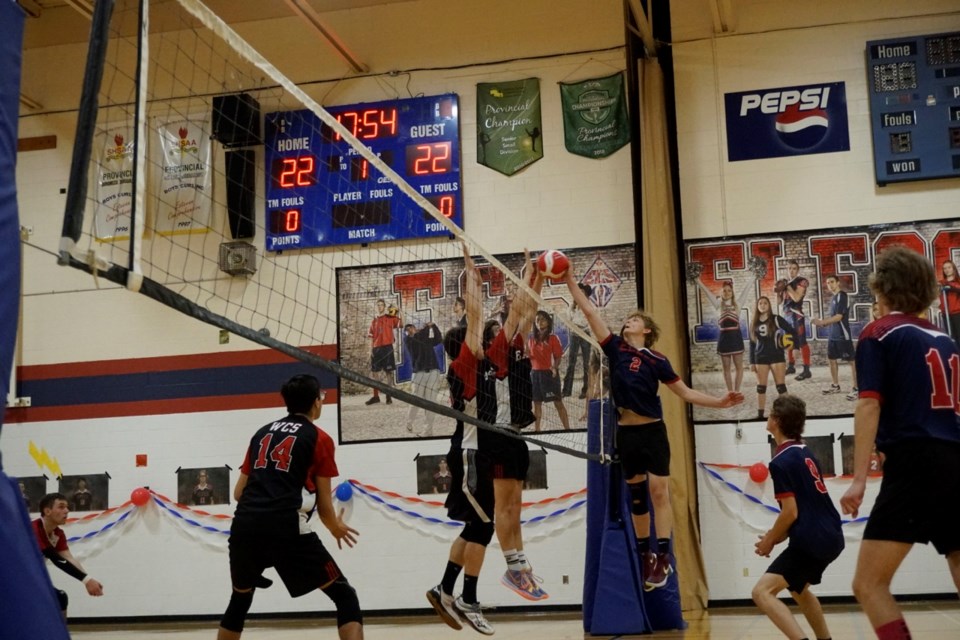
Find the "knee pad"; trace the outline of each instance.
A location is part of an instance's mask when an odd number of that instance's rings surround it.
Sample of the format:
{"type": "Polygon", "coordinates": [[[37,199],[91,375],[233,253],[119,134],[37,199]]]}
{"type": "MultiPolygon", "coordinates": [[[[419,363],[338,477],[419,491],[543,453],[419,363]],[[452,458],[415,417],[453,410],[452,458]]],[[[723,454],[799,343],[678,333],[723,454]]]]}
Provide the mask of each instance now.
{"type": "Polygon", "coordinates": [[[787,388],[786,384],[776,384],[776,389],[779,395],[781,395],[787,392],[787,388]]]}
{"type": "Polygon", "coordinates": [[[342,575],[322,590],[332,600],[336,607],[337,613],[337,626],[340,627],[352,622],[356,622],[362,624],[363,621],[358,598],[355,590],[344,577],[342,575]]]}
{"type": "Polygon", "coordinates": [[[756,388],[757,394],[759,395],[763,395],[766,393],[767,385],[760,385],[758,384],[756,388]]]}
{"type": "Polygon", "coordinates": [[[61,611],[66,611],[68,607],[68,603],[69,599],[67,593],[62,590],[56,589],[55,592],[61,611]]]}
{"type": "Polygon", "coordinates": [[[221,619],[220,626],[224,629],[237,633],[241,633],[244,627],[245,619],[253,600],[253,589],[246,592],[233,591],[227,609],[221,619]]]}
{"type": "Polygon", "coordinates": [[[465,541],[475,543],[485,547],[490,543],[494,533],[494,524],[491,522],[482,523],[474,522],[468,522],[459,536],[465,540],[465,541]]]}
{"type": "Polygon", "coordinates": [[[649,513],[648,496],[648,482],[645,480],[638,483],[629,483],[627,485],[631,495],[631,511],[633,515],[641,516],[649,513]]]}

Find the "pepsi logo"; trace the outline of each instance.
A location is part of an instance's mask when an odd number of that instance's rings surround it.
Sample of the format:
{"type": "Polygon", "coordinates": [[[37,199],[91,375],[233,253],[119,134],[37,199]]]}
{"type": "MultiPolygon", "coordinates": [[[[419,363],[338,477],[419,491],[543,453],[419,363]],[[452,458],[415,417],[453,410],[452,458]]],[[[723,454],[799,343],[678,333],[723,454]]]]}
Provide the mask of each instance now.
{"type": "Polygon", "coordinates": [[[812,148],[821,142],[826,136],[829,126],[829,119],[826,111],[821,108],[801,110],[799,104],[792,104],[776,117],[775,124],[778,139],[789,148],[799,150],[812,148]]]}

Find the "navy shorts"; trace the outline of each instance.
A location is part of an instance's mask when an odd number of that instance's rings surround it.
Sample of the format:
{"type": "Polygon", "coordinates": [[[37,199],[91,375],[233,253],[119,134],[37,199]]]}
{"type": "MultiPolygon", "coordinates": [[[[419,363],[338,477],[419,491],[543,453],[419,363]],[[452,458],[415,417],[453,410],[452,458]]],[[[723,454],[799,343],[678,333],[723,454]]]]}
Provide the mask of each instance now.
{"type": "Polygon", "coordinates": [[[670,448],[664,421],[660,421],[642,425],[618,425],[616,432],[616,444],[625,480],[637,475],[649,473],[665,477],[669,476],[670,464],[670,448]]]}
{"type": "Polygon", "coordinates": [[[960,550],[960,519],[953,508],[960,493],[960,443],[934,439],[911,439],[890,444],[882,451],[886,456],[880,490],[864,530],[863,539],[915,543],[932,543],[939,554],[944,555],[960,550]]]}
{"type": "Polygon", "coordinates": [[[552,370],[532,370],[532,398],[534,402],[550,402],[561,399],[561,381],[559,376],[554,376],[552,370]]]}
{"type": "Polygon", "coordinates": [[[790,591],[798,594],[803,592],[807,585],[819,585],[826,567],[838,557],[839,553],[835,557],[827,559],[819,558],[792,546],[788,546],[773,562],[767,570],[768,573],[782,576],[786,581],[790,591]]]}
{"type": "Polygon", "coordinates": [[[392,345],[385,345],[378,347],[373,347],[371,358],[371,370],[374,372],[393,372],[396,368],[394,350],[392,345]]]}
{"type": "Polygon", "coordinates": [[[315,532],[290,538],[265,535],[231,535],[229,539],[229,560],[233,587],[240,589],[250,589],[266,568],[274,567],[292,597],[302,596],[333,581],[342,576],[340,569],[315,532]]]}

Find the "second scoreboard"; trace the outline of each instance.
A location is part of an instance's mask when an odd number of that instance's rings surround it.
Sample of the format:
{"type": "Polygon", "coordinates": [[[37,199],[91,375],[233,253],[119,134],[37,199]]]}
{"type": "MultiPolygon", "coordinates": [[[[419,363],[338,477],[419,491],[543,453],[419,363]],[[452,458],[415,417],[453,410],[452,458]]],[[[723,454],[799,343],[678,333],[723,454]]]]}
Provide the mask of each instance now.
{"type": "MultiPolygon", "coordinates": [[[[271,112],[265,117],[266,250],[273,251],[448,235],[447,229],[414,202],[310,110],[271,112]]],[[[458,226],[463,227],[460,161],[458,102],[456,94],[441,95],[330,107],[326,110],[386,164],[458,226]]]]}

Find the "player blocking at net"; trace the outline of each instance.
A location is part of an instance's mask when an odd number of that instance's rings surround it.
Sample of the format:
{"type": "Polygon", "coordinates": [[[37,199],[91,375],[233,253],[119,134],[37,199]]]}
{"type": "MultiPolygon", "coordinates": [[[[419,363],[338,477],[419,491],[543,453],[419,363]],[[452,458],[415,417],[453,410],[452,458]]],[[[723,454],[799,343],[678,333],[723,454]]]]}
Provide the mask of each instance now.
{"type": "Polygon", "coordinates": [[[640,310],[632,312],[624,319],[619,335],[612,333],[598,311],[580,289],[569,269],[564,278],[573,299],[588,320],[591,330],[610,362],[611,393],[617,412],[616,445],[630,497],[632,520],[637,538],[636,544],[641,563],[644,589],[648,591],[665,585],[674,568],[670,548],[673,520],[669,491],[670,448],[658,391],[661,381],[672,392],[688,403],[714,408],[728,408],[743,402],[743,393],[732,391],[717,397],[689,388],[675,372],[667,358],[651,348],[659,337],[660,329],[651,316],[640,310]],[[651,550],[651,530],[650,501],[656,513],[655,524],[656,551],[651,550]]]}

